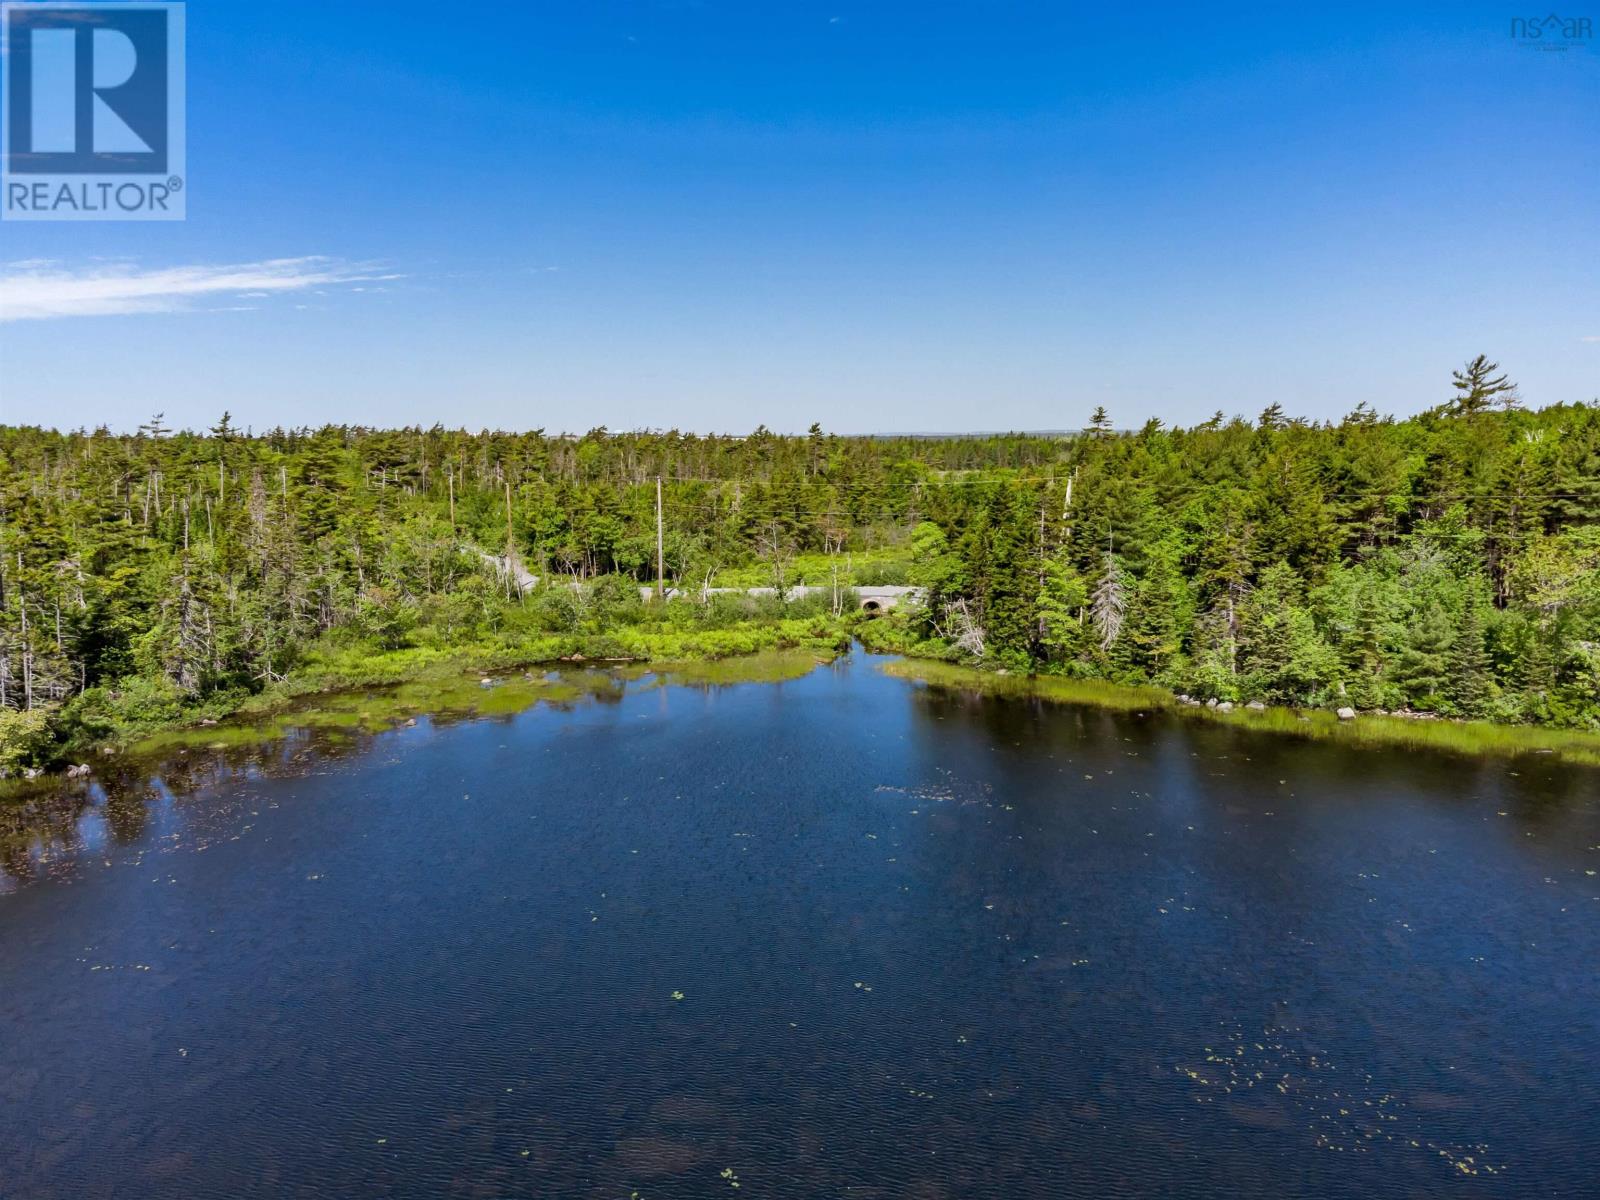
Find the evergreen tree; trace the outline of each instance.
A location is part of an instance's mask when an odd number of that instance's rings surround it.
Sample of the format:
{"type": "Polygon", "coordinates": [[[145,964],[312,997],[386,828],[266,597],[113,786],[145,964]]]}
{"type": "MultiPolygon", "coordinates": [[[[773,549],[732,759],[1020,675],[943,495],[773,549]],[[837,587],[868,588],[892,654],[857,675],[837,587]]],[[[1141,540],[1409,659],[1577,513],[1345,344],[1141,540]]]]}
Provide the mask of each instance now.
{"type": "Polygon", "coordinates": [[[1459,626],[1450,652],[1445,694],[1451,709],[1457,716],[1480,717],[1486,714],[1491,693],[1489,661],[1485,646],[1485,627],[1482,609],[1476,588],[1469,588],[1459,626]]]}
{"type": "Polygon", "coordinates": [[[1370,577],[1360,591],[1351,644],[1352,648],[1351,697],[1359,706],[1370,708],[1384,706],[1387,669],[1383,630],[1386,616],[1385,598],[1379,591],[1381,580],[1367,572],[1370,577]]]}
{"type": "Polygon", "coordinates": [[[331,435],[322,435],[312,441],[300,459],[297,490],[295,498],[300,536],[308,542],[313,542],[334,531],[340,524],[341,502],[345,489],[341,473],[343,453],[331,435]]]}
{"type": "Polygon", "coordinates": [[[1303,605],[1302,586],[1291,566],[1280,562],[1266,569],[1246,605],[1241,624],[1241,659],[1245,690],[1253,697],[1280,704],[1314,704],[1323,698],[1341,683],[1337,656],[1322,637],[1310,612],[1303,605]]]}
{"type": "Polygon", "coordinates": [[[1450,403],[1450,411],[1457,414],[1472,414],[1484,411],[1497,401],[1508,408],[1515,406],[1516,385],[1510,382],[1505,374],[1494,376],[1494,372],[1499,370],[1499,363],[1488,362],[1486,355],[1480,354],[1467,363],[1463,370],[1452,372],[1452,383],[1457,393],[1450,403]]]}
{"type": "Polygon", "coordinates": [[[1069,563],[1056,556],[1044,560],[1036,605],[1040,624],[1038,639],[1048,661],[1056,662],[1070,661],[1084,648],[1085,636],[1082,621],[1082,612],[1087,599],[1087,591],[1081,577],[1069,563]]]}
{"type": "Polygon", "coordinates": [[[1393,676],[1411,706],[1427,710],[1438,709],[1449,676],[1452,646],[1456,639],[1450,616],[1442,604],[1435,597],[1426,597],[1417,605],[1405,630],[1405,640],[1395,663],[1393,676]]]}
{"type": "Polygon", "coordinates": [[[1173,548],[1164,544],[1152,550],[1146,570],[1133,593],[1131,610],[1123,628],[1122,642],[1127,662],[1150,678],[1161,677],[1181,651],[1184,620],[1182,585],[1173,548]]]}

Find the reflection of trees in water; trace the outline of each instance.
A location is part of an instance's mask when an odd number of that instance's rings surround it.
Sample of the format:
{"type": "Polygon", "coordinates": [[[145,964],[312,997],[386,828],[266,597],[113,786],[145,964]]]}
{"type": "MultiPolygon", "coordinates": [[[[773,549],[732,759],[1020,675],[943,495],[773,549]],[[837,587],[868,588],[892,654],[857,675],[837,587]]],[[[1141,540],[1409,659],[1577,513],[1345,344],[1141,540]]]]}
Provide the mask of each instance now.
{"type": "MultiPolygon", "coordinates": [[[[109,842],[120,847],[134,846],[149,833],[153,807],[171,797],[181,818],[186,798],[233,778],[292,778],[321,763],[352,758],[367,753],[377,738],[400,728],[406,714],[397,710],[383,727],[291,727],[279,737],[227,745],[169,750],[147,755],[111,755],[94,760],[91,780],[71,780],[58,776],[26,783],[11,783],[5,798],[0,798],[0,888],[4,880],[27,881],[41,874],[42,865],[70,862],[101,831],[109,842]]],[[[567,690],[528,694],[527,708],[542,706],[570,714],[589,701],[613,705],[623,700],[628,683],[608,672],[586,671],[563,674],[567,690]]],[[[510,723],[525,710],[484,714],[462,706],[427,714],[428,725],[441,729],[476,721],[510,723]]],[[[309,700],[300,712],[316,714],[316,700],[309,700]]],[[[351,693],[332,698],[349,700],[351,693]]]]}
{"type": "Polygon", "coordinates": [[[1040,696],[991,696],[975,691],[922,686],[909,692],[924,715],[937,721],[959,716],[962,725],[972,723],[995,741],[1008,745],[1042,733],[1056,740],[1066,733],[1075,741],[1093,745],[1107,745],[1131,742],[1140,745],[1152,744],[1161,729],[1171,727],[1171,718],[1157,712],[1125,711],[1085,704],[1071,704],[1040,696]]]}
{"type": "Polygon", "coordinates": [[[0,874],[24,882],[40,874],[41,863],[66,861],[84,850],[97,820],[111,844],[123,847],[136,845],[148,831],[153,806],[169,795],[180,799],[235,777],[281,777],[297,775],[312,760],[344,758],[365,751],[376,735],[316,734],[297,731],[275,742],[145,756],[106,756],[95,762],[92,781],[55,778],[41,782],[0,804],[0,874]]]}
{"type": "Polygon", "coordinates": [[[111,841],[119,845],[129,845],[135,843],[144,833],[148,825],[148,802],[155,797],[145,792],[121,788],[108,793],[103,811],[111,841]]]}
{"type": "Polygon", "coordinates": [[[10,878],[25,879],[34,875],[35,849],[40,846],[59,847],[64,851],[75,849],[71,843],[76,838],[77,818],[86,803],[86,797],[72,795],[63,787],[29,794],[0,805],[0,871],[10,878]]]}
{"type": "MultiPolygon", "coordinates": [[[[985,758],[982,769],[1010,800],[1023,804],[1031,794],[1027,786],[1005,786],[1005,774],[1041,751],[1098,761],[1108,752],[1154,769],[1151,790],[1158,784],[1167,810],[1187,799],[1212,816],[1230,821],[1271,812],[1273,825],[1256,825],[1251,840],[1235,839],[1216,847],[1210,865],[1219,867],[1233,858],[1229,872],[1256,884],[1275,876],[1304,904],[1293,846],[1302,834],[1317,836],[1320,823],[1336,813],[1380,823],[1400,803],[1455,817],[1483,818],[1524,853],[1536,853],[1552,867],[1591,869],[1590,848],[1600,844],[1600,771],[1535,752],[1508,758],[1463,756],[1445,750],[1351,745],[1192,719],[1166,712],[1119,711],[1028,696],[991,696],[975,690],[923,687],[908,692],[919,718],[913,725],[930,753],[942,762],[964,745],[970,753],[1011,748],[1013,752],[985,758]]],[[[1103,777],[1091,786],[1119,793],[1128,776],[1119,774],[1115,786],[1103,777]]],[[[1266,903],[1285,904],[1288,897],[1276,894],[1266,903]]],[[[1098,773],[1114,760],[1085,768],[1098,773]]]]}

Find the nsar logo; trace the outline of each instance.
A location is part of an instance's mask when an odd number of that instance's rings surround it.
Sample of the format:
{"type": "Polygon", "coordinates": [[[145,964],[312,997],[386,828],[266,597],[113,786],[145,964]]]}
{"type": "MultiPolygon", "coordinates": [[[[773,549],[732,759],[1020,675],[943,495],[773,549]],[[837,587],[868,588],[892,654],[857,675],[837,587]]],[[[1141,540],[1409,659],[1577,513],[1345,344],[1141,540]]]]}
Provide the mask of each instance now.
{"type": "Polygon", "coordinates": [[[1517,17],[1512,19],[1510,33],[1513,40],[1522,47],[1537,50],[1562,52],[1587,48],[1593,37],[1593,20],[1586,16],[1563,16],[1551,13],[1544,16],[1517,17]]]}

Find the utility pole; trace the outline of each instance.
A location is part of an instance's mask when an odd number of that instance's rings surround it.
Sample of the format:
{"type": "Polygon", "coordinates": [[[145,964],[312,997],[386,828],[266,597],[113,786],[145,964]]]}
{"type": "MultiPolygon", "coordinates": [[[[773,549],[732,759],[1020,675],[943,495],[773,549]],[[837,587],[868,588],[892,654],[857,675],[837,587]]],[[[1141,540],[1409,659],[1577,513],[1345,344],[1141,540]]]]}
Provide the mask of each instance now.
{"type": "Polygon", "coordinates": [[[658,474],[656,482],[657,565],[657,582],[656,591],[658,602],[664,598],[664,528],[662,498],[662,480],[658,474]]]}
{"type": "Polygon", "coordinates": [[[505,552],[505,576],[507,584],[507,598],[510,598],[513,585],[517,586],[520,594],[520,583],[514,576],[516,560],[514,550],[514,542],[512,522],[512,511],[510,486],[508,477],[504,482],[507,526],[507,536],[505,552]]]}

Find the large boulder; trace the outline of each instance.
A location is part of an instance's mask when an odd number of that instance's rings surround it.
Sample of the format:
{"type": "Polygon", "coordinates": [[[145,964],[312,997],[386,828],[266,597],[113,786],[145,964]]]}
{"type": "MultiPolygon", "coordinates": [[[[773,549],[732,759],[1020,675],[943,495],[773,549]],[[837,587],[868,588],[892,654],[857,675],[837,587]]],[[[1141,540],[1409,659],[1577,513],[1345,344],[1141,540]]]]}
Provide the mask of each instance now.
{"type": "Polygon", "coordinates": [[[1353,708],[1345,706],[1337,709],[1336,712],[1337,717],[1342,721],[1354,720],[1357,714],[1353,708]]]}

